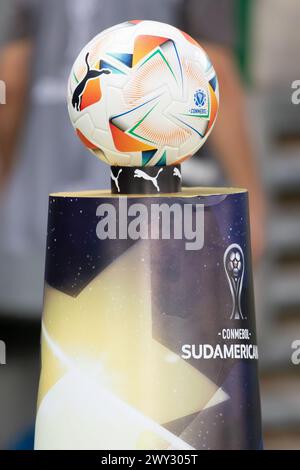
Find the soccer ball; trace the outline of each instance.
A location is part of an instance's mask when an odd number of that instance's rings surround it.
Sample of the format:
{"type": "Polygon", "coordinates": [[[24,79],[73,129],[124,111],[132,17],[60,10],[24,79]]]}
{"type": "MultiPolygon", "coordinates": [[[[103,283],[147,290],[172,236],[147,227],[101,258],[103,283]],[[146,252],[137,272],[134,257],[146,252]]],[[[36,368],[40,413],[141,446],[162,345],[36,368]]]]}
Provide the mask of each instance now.
{"type": "Polygon", "coordinates": [[[106,163],[115,166],[154,166],[177,165],[191,156],[204,144],[212,129],[216,119],[219,101],[218,83],[215,71],[206,53],[195,40],[185,33],[170,25],[152,21],[129,21],[103,31],[88,43],[80,53],[72,68],[68,85],[68,106],[70,118],[79,138],[89,150],[106,163]]]}

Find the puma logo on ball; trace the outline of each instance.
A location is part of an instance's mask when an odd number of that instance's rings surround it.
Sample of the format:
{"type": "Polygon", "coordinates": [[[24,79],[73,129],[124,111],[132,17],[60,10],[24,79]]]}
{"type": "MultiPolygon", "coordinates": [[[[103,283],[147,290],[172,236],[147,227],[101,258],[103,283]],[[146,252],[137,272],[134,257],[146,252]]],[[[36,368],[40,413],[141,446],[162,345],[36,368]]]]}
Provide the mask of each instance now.
{"type": "Polygon", "coordinates": [[[94,69],[91,69],[89,64],[88,61],[89,53],[87,53],[85,57],[85,61],[87,66],[87,71],[85,76],[81,82],[78,85],[73,93],[72,102],[73,107],[78,111],[80,111],[81,106],[82,96],[88,81],[96,78],[103,74],[110,74],[111,72],[110,70],[106,69],[102,69],[98,70],[94,69]]]}

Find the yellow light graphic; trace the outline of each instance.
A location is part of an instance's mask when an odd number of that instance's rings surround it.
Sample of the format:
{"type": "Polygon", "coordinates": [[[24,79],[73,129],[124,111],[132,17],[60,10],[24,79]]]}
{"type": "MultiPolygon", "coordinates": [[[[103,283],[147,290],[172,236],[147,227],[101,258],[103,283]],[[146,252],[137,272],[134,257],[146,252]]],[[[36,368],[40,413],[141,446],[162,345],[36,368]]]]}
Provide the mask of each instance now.
{"type": "Polygon", "coordinates": [[[153,338],[152,332],[150,256],[146,251],[146,244],[139,242],[118,258],[103,271],[75,298],[46,286],[42,349],[42,367],[35,447],[41,449],[192,449],[187,443],[164,428],[163,424],[192,414],[229,397],[203,374],[153,338]]]}

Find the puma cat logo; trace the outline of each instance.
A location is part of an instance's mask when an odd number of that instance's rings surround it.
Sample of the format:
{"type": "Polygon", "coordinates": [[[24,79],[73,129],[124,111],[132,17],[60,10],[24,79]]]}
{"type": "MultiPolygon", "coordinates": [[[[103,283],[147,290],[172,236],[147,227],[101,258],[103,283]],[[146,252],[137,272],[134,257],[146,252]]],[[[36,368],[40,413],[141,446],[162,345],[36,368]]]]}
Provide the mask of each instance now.
{"type": "Polygon", "coordinates": [[[158,172],[156,176],[157,177],[152,177],[143,171],[138,169],[135,170],[134,174],[134,178],[142,178],[145,180],[151,181],[159,193],[160,191],[160,189],[157,180],[160,174],[163,170],[162,167],[158,172]]]}
{"type": "Polygon", "coordinates": [[[111,72],[110,70],[106,69],[102,69],[98,70],[94,69],[91,69],[89,64],[88,61],[89,53],[87,53],[85,59],[85,60],[87,67],[87,71],[85,76],[81,82],[78,85],[73,93],[72,102],[73,107],[78,111],[80,111],[81,106],[82,96],[88,81],[92,79],[96,78],[103,74],[110,74],[111,72]]]}
{"type": "Polygon", "coordinates": [[[181,173],[177,167],[176,166],[173,170],[173,176],[175,176],[179,178],[180,179],[182,179],[182,177],[181,173]]]}
{"type": "Polygon", "coordinates": [[[113,180],[118,191],[120,194],[119,180],[118,182],[120,174],[122,173],[122,169],[121,168],[118,172],[117,176],[114,175],[111,169],[111,179],[113,180]]]}

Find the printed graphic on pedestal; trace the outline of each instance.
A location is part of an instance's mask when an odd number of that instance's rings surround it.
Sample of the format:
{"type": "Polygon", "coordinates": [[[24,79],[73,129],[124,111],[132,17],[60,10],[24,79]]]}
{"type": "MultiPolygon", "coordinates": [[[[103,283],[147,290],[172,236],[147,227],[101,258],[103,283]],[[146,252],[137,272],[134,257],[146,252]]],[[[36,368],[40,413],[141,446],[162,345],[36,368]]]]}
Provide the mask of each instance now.
{"type": "MultiPolygon", "coordinates": [[[[36,449],[176,449],[228,449],[259,448],[261,444],[255,327],[253,315],[252,285],[248,235],[247,198],[245,193],[222,195],[142,198],[144,204],[205,204],[205,244],[199,251],[186,251],[184,240],[173,239],[141,240],[117,239],[99,240],[96,235],[98,205],[110,203],[117,207],[119,198],[108,197],[50,197],[45,299],[42,334],[42,371],[40,383],[35,445],[36,449]],[[239,280],[238,303],[242,315],[232,321],[230,317],[234,298],[229,283],[230,275],[239,280]],[[224,273],[225,258],[228,274],[224,273]]],[[[129,207],[141,199],[132,197],[128,201],[129,207]]]]}
{"type": "Polygon", "coordinates": [[[226,250],[224,254],[224,266],[232,296],[232,301],[233,305],[230,319],[244,319],[242,312],[241,307],[241,296],[243,284],[244,272],[244,256],[243,251],[238,244],[231,244],[226,250]]]}

